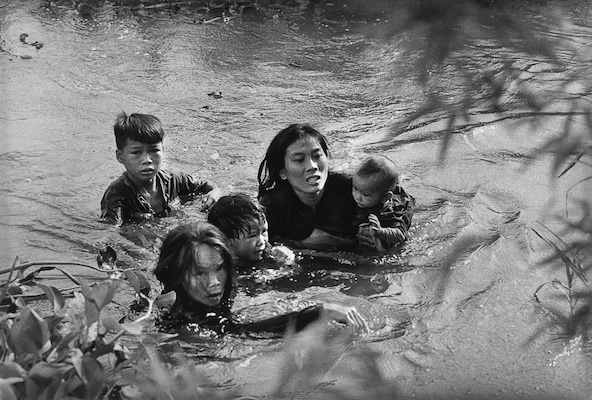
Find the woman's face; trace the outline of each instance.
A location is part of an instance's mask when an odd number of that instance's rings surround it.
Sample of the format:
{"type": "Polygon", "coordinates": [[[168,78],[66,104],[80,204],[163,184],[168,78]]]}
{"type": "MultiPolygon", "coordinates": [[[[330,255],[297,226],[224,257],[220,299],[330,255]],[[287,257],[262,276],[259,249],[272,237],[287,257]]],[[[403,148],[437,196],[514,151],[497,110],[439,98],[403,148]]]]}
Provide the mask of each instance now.
{"type": "Polygon", "coordinates": [[[214,248],[206,244],[199,244],[197,250],[197,263],[184,279],[183,286],[187,293],[192,299],[208,306],[216,306],[221,304],[228,275],[222,255],[214,248]]]}
{"type": "Polygon", "coordinates": [[[280,171],[280,175],[281,179],[287,180],[290,184],[299,198],[310,198],[311,195],[319,194],[324,188],[327,179],[328,171],[328,159],[319,142],[315,138],[307,137],[298,140],[287,147],[284,157],[284,166],[280,171]]]}

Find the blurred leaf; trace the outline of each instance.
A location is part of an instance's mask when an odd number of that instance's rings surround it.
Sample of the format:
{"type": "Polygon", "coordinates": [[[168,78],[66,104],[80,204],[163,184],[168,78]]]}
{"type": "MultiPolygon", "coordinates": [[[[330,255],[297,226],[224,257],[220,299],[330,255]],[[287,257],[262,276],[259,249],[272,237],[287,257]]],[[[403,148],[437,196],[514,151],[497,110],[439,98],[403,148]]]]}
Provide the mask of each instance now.
{"type": "Polygon", "coordinates": [[[158,307],[171,307],[174,303],[176,300],[176,294],[173,290],[168,292],[160,295],[156,297],[154,301],[154,305],[158,307]]]}
{"type": "Polygon", "coordinates": [[[14,382],[14,378],[8,379],[4,379],[0,378],[0,399],[5,400],[18,400],[18,399],[12,388],[12,384],[16,383],[18,382],[14,382]]]}
{"type": "Polygon", "coordinates": [[[33,309],[24,308],[21,312],[20,316],[14,323],[10,331],[10,348],[17,354],[24,353],[28,353],[37,355],[41,354],[50,349],[50,334],[47,323],[33,309]]]}
{"type": "Polygon", "coordinates": [[[81,287],[81,291],[86,300],[85,305],[85,309],[87,321],[87,325],[89,326],[98,321],[100,312],[104,306],[111,302],[119,286],[119,280],[106,280],[92,287],[84,286],[81,287]]]}
{"type": "Polygon", "coordinates": [[[143,330],[143,325],[140,323],[123,323],[125,324],[121,324],[121,327],[126,333],[137,336],[141,334],[143,330]]]}
{"type": "Polygon", "coordinates": [[[83,375],[81,376],[82,380],[86,383],[87,389],[86,394],[87,398],[91,399],[95,399],[99,394],[105,382],[105,372],[103,366],[94,358],[88,355],[85,355],[82,360],[82,369],[83,375]]]}
{"type": "Polygon", "coordinates": [[[11,361],[0,362],[0,378],[6,379],[11,378],[23,379],[27,374],[26,370],[22,366],[15,362],[11,361]]]}
{"type": "Polygon", "coordinates": [[[109,331],[116,332],[122,329],[121,325],[117,319],[112,316],[104,316],[101,321],[106,330],[109,331]]]}
{"type": "Polygon", "coordinates": [[[65,305],[65,300],[63,296],[60,291],[56,288],[52,286],[48,286],[40,284],[36,286],[41,288],[44,292],[50,302],[52,303],[53,307],[54,313],[58,313],[65,305]]]}

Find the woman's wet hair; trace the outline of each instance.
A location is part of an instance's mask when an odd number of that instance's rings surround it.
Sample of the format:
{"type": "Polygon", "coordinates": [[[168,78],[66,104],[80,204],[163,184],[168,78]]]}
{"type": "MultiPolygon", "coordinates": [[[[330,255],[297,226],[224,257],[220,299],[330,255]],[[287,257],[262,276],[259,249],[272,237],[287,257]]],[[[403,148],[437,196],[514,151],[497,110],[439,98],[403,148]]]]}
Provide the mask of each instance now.
{"type": "Polygon", "coordinates": [[[394,189],[399,183],[399,174],[396,166],[394,162],[385,156],[375,156],[375,155],[366,158],[359,164],[355,171],[355,175],[357,175],[363,179],[375,178],[378,185],[376,189],[377,191],[386,193],[387,192],[394,189]]]}
{"type": "Polygon", "coordinates": [[[163,141],[165,134],[161,122],[157,117],[147,114],[134,113],[128,116],[125,112],[121,112],[117,117],[113,127],[116,140],[116,145],[119,150],[123,150],[128,140],[133,140],[141,143],[150,144],[156,144],[163,141]]]}
{"type": "Polygon", "coordinates": [[[243,234],[248,235],[253,222],[263,225],[266,221],[264,209],[255,199],[244,193],[231,193],[220,198],[211,208],[208,213],[208,222],[214,225],[222,231],[228,239],[238,239],[243,234]]]}
{"type": "Polygon", "coordinates": [[[215,226],[206,222],[196,222],[178,226],[168,233],[162,243],[158,262],[154,271],[155,276],[164,286],[163,293],[175,291],[177,298],[175,305],[180,307],[184,302],[191,301],[184,287],[183,282],[191,271],[197,266],[198,249],[200,245],[207,245],[215,249],[222,257],[227,277],[221,304],[227,303],[232,291],[232,257],[224,234],[215,226]]]}
{"type": "Polygon", "coordinates": [[[275,186],[281,183],[280,172],[284,167],[284,161],[287,149],[292,144],[301,139],[308,138],[314,138],[320,145],[326,156],[330,157],[327,140],[321,133],[311,126],[306,124],[293,124],[277,133],[272,140],[268,147],[264,158],[259,167],[258,174],[258,198],[260,199],[264,194],[275,186]]]}

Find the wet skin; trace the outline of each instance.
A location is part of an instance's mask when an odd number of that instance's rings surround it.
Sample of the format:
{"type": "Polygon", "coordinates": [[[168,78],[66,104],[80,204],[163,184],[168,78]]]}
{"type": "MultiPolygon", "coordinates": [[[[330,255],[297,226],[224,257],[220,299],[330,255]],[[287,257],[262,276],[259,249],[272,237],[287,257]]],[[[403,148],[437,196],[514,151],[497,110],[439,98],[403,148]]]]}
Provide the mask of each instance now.
{"type": "Polygon", "coordinates": [[[247,262],[255,262],[262,259],[264,249],[269,240],[268,233],[268,225],[266,219],[261,224],[257,219],[250,222],[248,232],[242,232],[238,238],[232,239],[229,242],[232,251],[234,256],[240,264],[247,262]]]}
{"type": "Polygon", "coordinates": [[[223,258],[219,252],[214,248],[206,244],[201,244],[196,248],[197,256],[197,263],[188,274],[185,278],[182,284],[187,293],[193,300],[212,307],[220,305],[224,292],[225,285],[228,277],[223,258]]]}
{"type": "Polygon", "coordinates": [[[315,206],[322,196],[323,190],[325,186],[328,174],[328,159],[319,142],[313,138],[309,137],[298,140],[287,147],[284,159],[284,166],[280,171],[280,178],[288,181],[299,199],[305,204],[311,207],[315,206]]]}
{"type": "Polygon", "coordinates": [[[156,183],[155,178],[159,170],[164,159],[164,150],[163,143],[149,144],[132,140],[128,140],[123,149],[116,151],[116,157],[119,162],[124,165],[132,182],[139,188],[149,190],[156,187],[156,183]]]}
{"type": "Polygon", "coordinates": [[[376,190],[377,184],[375,177],[365,178],[365,179],[357,175],[353,175],[352,184],[352,195],[358,207],[365,209],[374,207],[381,203],[385,200],[385,193],[379,190],[376,190]]]}

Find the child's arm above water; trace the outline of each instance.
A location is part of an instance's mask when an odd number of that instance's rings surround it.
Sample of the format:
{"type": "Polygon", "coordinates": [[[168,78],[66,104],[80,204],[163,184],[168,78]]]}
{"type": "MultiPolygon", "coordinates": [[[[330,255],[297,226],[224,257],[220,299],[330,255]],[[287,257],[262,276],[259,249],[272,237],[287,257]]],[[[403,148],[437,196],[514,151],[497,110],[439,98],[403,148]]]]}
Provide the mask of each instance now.
{"type": "Polygon", "coordinates": [[[174,172],[178,185],[178,190],[179,196],[189,197],[199,195],[203,195],[203,202],[200,211],[208,211],[211,206],[218,201],[221,196],[221,190],[212,182],[204,179],[200,179],[194,175],[189,174],[179,171],[174,172]]]}
{"type": "Polygon", "coordinates": [[[410,226],[413,213],[414,199],[409,195],[399,186],[397,186],[390,201],[385,206],[378,216],[373,214],[369,214],[369,222],[360,226],[358,237],[361,244],[375,248],[380,251],[390,248],[397,244],[405,242],[408,238],[408,230],[410,226]]]}

